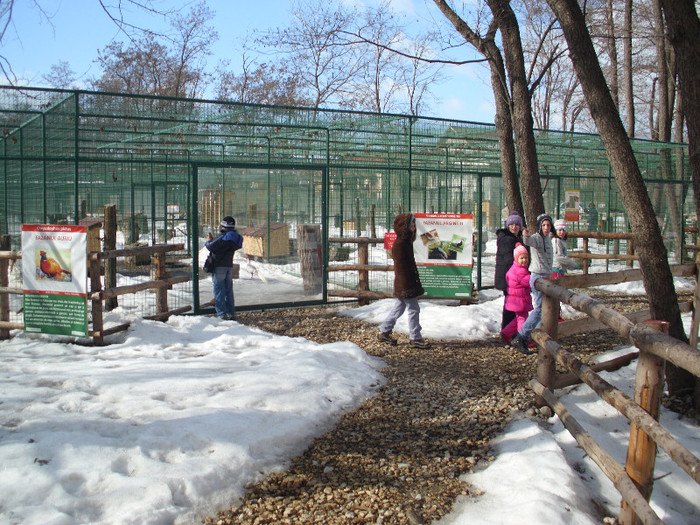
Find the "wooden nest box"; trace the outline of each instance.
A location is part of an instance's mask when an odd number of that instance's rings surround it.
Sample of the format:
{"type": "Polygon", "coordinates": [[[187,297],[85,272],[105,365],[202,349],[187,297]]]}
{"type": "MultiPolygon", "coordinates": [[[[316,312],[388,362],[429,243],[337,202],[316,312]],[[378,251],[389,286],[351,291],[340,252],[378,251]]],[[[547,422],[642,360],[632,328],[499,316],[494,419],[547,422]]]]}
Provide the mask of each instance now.
{"type": "Polygon", "coordinates": [[[243,240],[243,250],[246,256],[263,258],[272,257],[285,257],[290,254],[289,245],[289,226],[284,223],[271,223],[269,229],[267,224],[245,228],[241,233],[243,240]],[[268,233],[269,235],[269,244],[268,241],[268,233]]]}

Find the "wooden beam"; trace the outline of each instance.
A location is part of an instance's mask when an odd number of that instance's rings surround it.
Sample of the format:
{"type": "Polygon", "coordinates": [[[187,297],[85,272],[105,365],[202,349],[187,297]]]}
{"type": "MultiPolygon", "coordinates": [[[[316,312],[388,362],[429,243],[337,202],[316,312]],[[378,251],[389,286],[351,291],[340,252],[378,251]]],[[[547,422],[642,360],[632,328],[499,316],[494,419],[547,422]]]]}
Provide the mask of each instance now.
{"type": "MultiPolygon", "coordinates": [[[[645,433],[664,450],[668,453],[670,457],[698,483],[700,483],[700,461],[696,456],[680,443],[657,421],[637,403],[627,395],[603,379],[587,365],[582,362],[572,354],[564,350],[557,342],[553,340],[540,328],[532,332],[533,338],[542,348],[555,357],[557,362],[576,374],[606,402],[615,408],[645,433]]],[[[650,332],[654,332],[651,328],[647,328],[650,332]]]]}
{"type": "Polygon", "coordinates": [[[136,247],[114,250],[99,252],[95,252],[88,254],[88,260],[97,260],[145,254],[152,254],[162,252],[169,252],[183,250],[185,245],[182,242],[177,244],[168,244],[170,245],[161,244],[149,246],[136,247]]]}
{"type": "Polygon", "coordinates": [[[187,282],[191,280],[190,276],[179,276],[157,281],[148,281],[131,285],[120,286],[115,288],[105,289],[98,292],[91,293],[88,298],[94,301],[95,300],[102,300],[106,298],[137,292],[150,289],[155,289],[169,286],[178,283],[187,282]]]}
{"type": "Polygon", "coordinates": [[[327,268],[327,272],[344,271],[394,271],[394,265],[370,265],[340,264],[338,265],[329,265],[327,268]]]}
{"type": "Polygon", "coordinates": [[[581,447],[611,481],[622,496],[631,506],[646,525],[662,525],[663,523],[646,500],[640,493],[621,465],[597,443],[575,418],[571,414],[557,396],[533,379],[529,383],[534,392],[544,398],[557,414],[564,425],[581,447]]]}
{"type": "MultiPolygon", "coordinates": [[[[581,318],[565,321],[559,324],[558,333],[559,338],[579,333],[604,329],[608,327],[602,322],[586,316],[581,318]]],[[[649,320],[651,317],[649,310],[642,310],[640,311],[623,313],[621,314],[635,324],[649,320]]],[[[681,313],[686,313],[692,311],[693,305],[692,301],[680,302],[679,306],[681,313]]]]}
{"type": "MultiPolygon", "coordinates": [[[[590,369],[596,372],[603,371],[613,371],[628,365],[638,356],[638,352],[636,349],[635,351],[603,362],[590,365],[590,369]]],[[[578,384],[583,382],[577,374],[572,372],[568,373],[557,374],[554,379],[552,390],[554,390],[578,384]]]]}

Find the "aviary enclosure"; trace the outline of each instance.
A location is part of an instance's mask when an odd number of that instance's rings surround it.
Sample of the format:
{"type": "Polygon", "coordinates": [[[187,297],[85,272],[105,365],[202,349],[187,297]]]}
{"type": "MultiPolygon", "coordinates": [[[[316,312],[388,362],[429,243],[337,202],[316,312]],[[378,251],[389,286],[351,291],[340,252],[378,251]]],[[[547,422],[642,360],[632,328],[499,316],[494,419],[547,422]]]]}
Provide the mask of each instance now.
{"type": "MultiPolygon", "coordinates": [[[[171,272],[193,275],[174,307],[191,304],[196,312],[204,311],[206,282],[199,254],[206,232],[215,231],[222,215],[235,216],[239,231],[248,231],[259,252],[245,254],[251,264],[264,264],[285,277],[284,285],[265,286],[265,278],[258,282],[254,293],[237,293],[237,304],[241,309],[327,302],[329,289],[357,286],[357,274],[323,273],[322,289],[310,292],[299,277],[299,232],[312,226],[317,233],[319,259],[325,269],[330,260],[353,259],[357,245],[339,246],[328,238],[384,235],[399,211],[472,213],[475,228],[474,285],[477,290],[493,284],[493,254],[489,243],[502,223],[503,196],[496,133],[493,125],[396,114],[381,114],[68,90],[0,87],[1,144],[0,149],[0,233],[11,235],[13,249],[19,250],[21,224],[77,224],[81,219],[101,217],[105,205],[117,205],[120,245],[185,242],[185,250],[167,255],[171,272]]],[[[566,190],[579,190],[582,206],[581,221],[570,224],[571,230],[587,230],[589,216],[583,208],[592,204],[598,213],[597,228],[608,232],[628,231],[628,222],[600,139],[596,135],[537,130],[536,139],[546,208],[553,216],[562,215],[566,190]]],[[[686,145],[636,139],[632,141],[674,263],[685,261],[683,227],[692,224],[694,213],[686,145]]],[[[129,278],[147,278],[148,266],[127,257],[119,262],[118,273],[129,278]]],[[[373,286],[390,290],[391,276],[383,275],[373,286]]]]}

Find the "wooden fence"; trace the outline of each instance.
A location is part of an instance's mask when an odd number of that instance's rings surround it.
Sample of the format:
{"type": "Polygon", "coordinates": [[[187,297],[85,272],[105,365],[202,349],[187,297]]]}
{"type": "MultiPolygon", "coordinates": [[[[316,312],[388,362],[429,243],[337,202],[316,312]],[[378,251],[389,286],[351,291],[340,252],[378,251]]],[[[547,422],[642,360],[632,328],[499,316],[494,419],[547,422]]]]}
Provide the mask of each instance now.
{"type": "MultiPolygon", "coordinates": [[[[627,261],[627,265],[631,268],[635,262],[640,258],[635,252],[634,240],[632,232],[623,232],[619,233],[607,232],[575,231],[568,232],[568,238],[583,238],[581,251],[572,250],[567,254],[572,258],[583,260],[582,267],[583,274],[588,274],[590,266],[592,260],[616,260],[627,261]],[[613,240],[613,252],[604,254],[598,254],[590,252],[590,239],[603,240],[613,240]],[[627,249],[625,254],[620,252],[620,241],[627,241],[627,249]]],[[[700,251],[700,245],[698,245],[698,228],[694,227],[684,227],[684,235],[690,236],[690,242],[685,242],[682,249],[692,252],[696,252],[700,251]]]]}
{"type": "MultiPolygon", "coordinates": [[[[652,490],[657,445],[696,482],[700,484],[700,460],[678,441],[658,422],[658,418],[664,381],[664,366],[666,360],[700,377],[700,352],[697,348],[698,319],[694,315],[689,345],[662,333],[667,324],[651,321],[639,324],[640,316],[625,316],[589,296],[566,289],[637,280],[642,277],[639,269],[608,274],[578,275],[563,278],[558,282],[541,279],[535,282],[535,287],[544,294],[541,328],[533,331],[532,336],[539,347],[537,366],[537,377],[530,382],[540,405],[549,405],[586,453],[590,456],[613,483],[623,498],[619,521],[621,525],[663,523],[648,503],[652,490]],[[631,421],[630,436],[626,463],[623,467],[593,439],[573,416],[553,391],[576,382],[585,382],[603,399],[631,421]],[[587,366],[563,348],[556,340],[560,333],[595,329],[591,322],[610,327],[637,347],[639,351],[593,366],[587,366]],[[638,356],[638,360],[633,399],[601,378],[595,371],[623,366],[638,356]],[[565,323],[558,323],[560,301],[588,315],[588,325],[581,324],[572,331],[565,323]],[[556,362],[570,370],[565,374],[555,374],[556,362]]],[[[698,276],[698,265],[672,266],[673,275],[698,276]]],[[[698,305],[698,285],[694,302],[698,305]]]]}
{"type": "MultiPolygon", "coordinates": [[[[172,315],[183,313],[191,309],[191,305],[172,310],[168,309],[167,289],[174,284],[191,280],[191,276],[169,277],[165,266],[165,253],[184,249],[184,244],[157,245],[97,252],[89,252],[87,257],[90,288],[87,297],[91,304],[92,328],[88,334],[96,345],[103,344],[105,336],[125,330],[129,327],[129,322],[104,329],[103,321],[104,303],[119,296],[150,289],[156,289],[156,314],[145,318],[149,319],[166,320],[172,315]],[[114,285],[103,289],[101,275],[105,274],[105,281],[110,282],[104,268],[119,257],[151,255],[153,280],[133,285],[119,286],[114,285]]],[[[24,329],[23,323],[10,322],[9,294],[22,294],[24,290],[9,287],[9,276],[10,264],[22,259],[21,251],[4,250],[9,244],[9,236],[3,236],[0,240],[0,339],[8,339],[12,329],[24,329]]]]}

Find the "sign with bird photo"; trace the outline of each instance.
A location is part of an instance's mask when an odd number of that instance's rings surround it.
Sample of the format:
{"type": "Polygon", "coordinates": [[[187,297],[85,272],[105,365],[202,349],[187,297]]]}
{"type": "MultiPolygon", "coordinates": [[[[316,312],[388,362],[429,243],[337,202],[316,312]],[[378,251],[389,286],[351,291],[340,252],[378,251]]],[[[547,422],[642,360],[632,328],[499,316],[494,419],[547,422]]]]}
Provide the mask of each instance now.
{"type": "Polygon", "coordinates": [[[88,335],[87,310],[87,228],[83,226],[59,225],[22,225],[22,261],[24,330],[28,332],[83,337],[88,335]]]}
{"type": "Polygon", "coordinates": [[[439,297],[462,298],[471,296],[472,288],[472,250],[473,218],[472,214],[416,213],[416,239],[414,243],[414,252],[422,285],[428,297],[439,297]]]}

